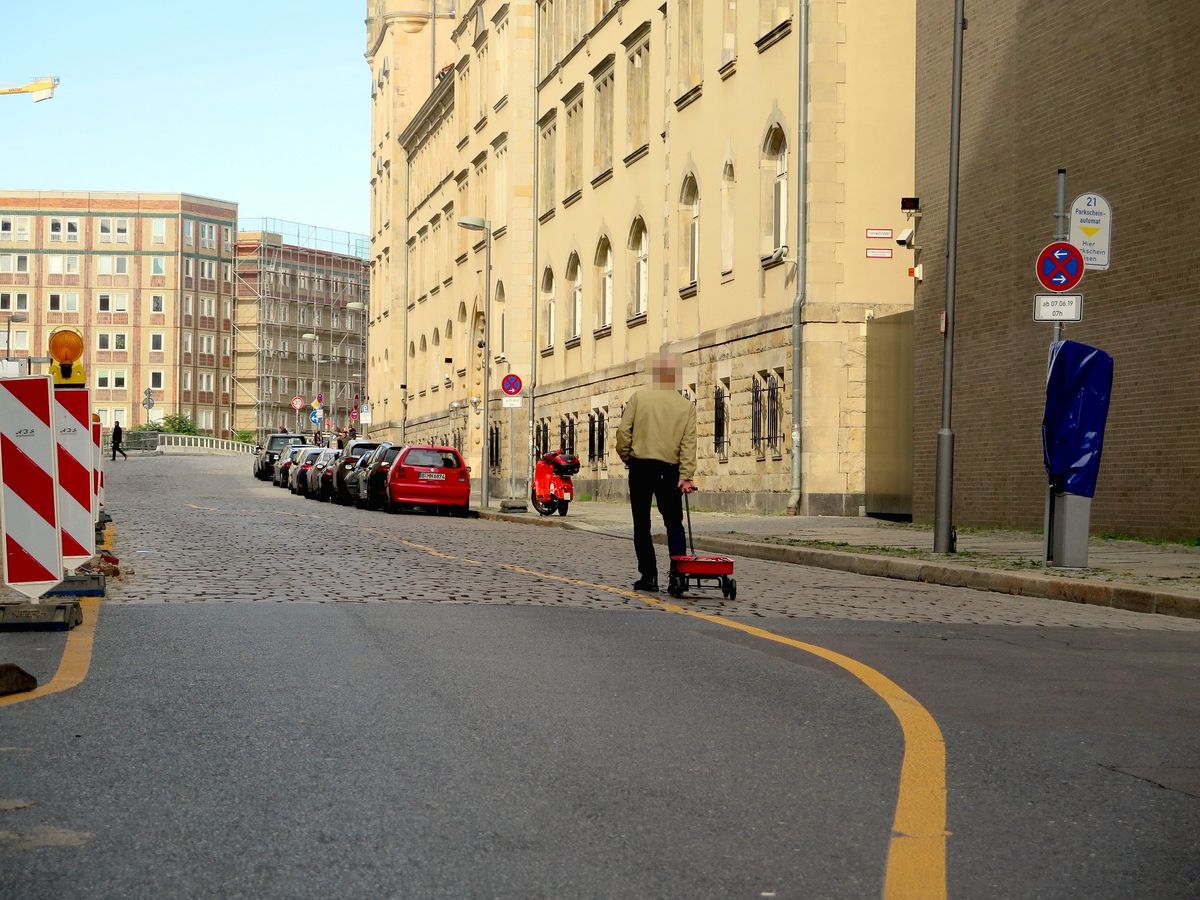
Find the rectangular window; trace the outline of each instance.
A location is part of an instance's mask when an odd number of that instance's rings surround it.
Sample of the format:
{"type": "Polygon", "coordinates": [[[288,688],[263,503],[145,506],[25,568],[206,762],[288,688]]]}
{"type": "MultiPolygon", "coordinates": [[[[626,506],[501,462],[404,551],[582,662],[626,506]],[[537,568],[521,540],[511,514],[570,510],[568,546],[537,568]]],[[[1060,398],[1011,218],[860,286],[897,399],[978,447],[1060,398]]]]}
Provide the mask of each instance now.
{"type": "Polygon", "coordinates": [[[102,218],[99,220],[98,237],[100,243],[113,243],[113,220],[110,218],[102,218]]]}
{"type": "Polygon", "coordinates": [[[216,225],[209,223],[201,223],[201,247],[207,249],[216,249],[216,225]]]}
{"type": "Polygon", "coordinates": [[[192,334],[188,332],[184,332],[182,336],[182,349],[184,353],[192,353],[192,334]]]}
{"type": "Polygon", "coordinates": [[[194,242],[194,230],[195,222],[191,220],[184,220],[184,241],[186,246],[193,246],[194,242]]]}
{"type": "Polygon", "coordinates": [[[6,292],[0,294],[0,311],[19,312],[28,311],[28,294],[23,292],[6,292]]]}
{"type": "Polygon", "coordinates": [[[190,391],[192,387],[192,372],[189,370],[184,370],[182,374],[181,384],[183,391],[190,391]]]}
{"type": "Polygon", "coordinates": [[[540,190],[541,194],[539,206],[540,212],[546,212],[555,207],[556,201],[555,178],[556,165],[555,167],[556,121],[553,117],[542,127],[540,138],[541,144],[539,155],[540,170],[540,190]]]}
{"type": "Polygon", "coordinates": [[[230,250],[232,247],[232,228],[229,226],[222,226],[223,246],[225,250],[230,250]]]}
{"type": "Polygon", "coordinates": [[[165,300],[164,295],[151,295],[151,313],[163,313],[165,308],[165,300]]]}
{"type": "Polygon", "coordinates": [[[571,101],[566,110],[566,151],[565,170],[566,181],[564,189],[567,197],[581,189],[582,185],[583,125],[583,100],[581,94],[571,101]]]}
{"type": "Polygon", "coordinates": [[[46,271],[48,275],[62,275],[64,268],[64,256],[57,254],[50,254],[45,257],[46,263],[46,271]]]}
{"type": "Polygon", "coordinates": [[[66,275],[78,275],[80,271],[79,255],[67,255],[64,260],[65,264],[64,268],[66,275]]]}
{"type": "Polygon", "coordinates": [[[127,275],[129,258],[125,256],[114,256],[102,255],[97,258],[97,273],[102,276],[119,275],[127,275]]]}
{"type": "Polygon", "coordinates": [[[151,274],[155,276],[164,276],[166,267],[166,257],[160,256],[152,257],[151,274]]]}
{"type": "Polygon", "coordinates": [[[184,277],[188,279],[192,279],[194,272],[194,260],[190,258],[184,258],[184,277]]]}
{"type": "Polygon", "coordinates": [[[154,390],[159,390],[163,389],[164,379],[164,373],[160,370],[154,370],[150,372],[150,380],[149,387],[154,390]]]}
{"type": "Polygon", "coordinates": [[[649,39],[647,36],[628,56],[628,94],[627,134],[630,153],[648,144],[649,140],[649,106],[650,90],[649,67],[649,39]]]}
{"type": "Polygon", "coordinates": [[[96,387],[102,389],[106,389],[110,387],[111,381],[111,375],[109,370],[97,370],[96,377],[96,387]]]}
{"type": "Polygon", "coordinates": [[[112,312],[112,295],[107,293],[101,293],[97,295],[97,307],[100,312],[112,312]]]}
{"type": "Polygon", "coordinates": [[[98,350],[110,350],[112,345],[112,337],[110,333],[100,332],[97,335],[97,346],[98,350]]]}
{"type": "Polygon", "coordinates": [[[232,283],[232,263],[223,263],[223,281],[226,283],[232,283]]]}
{"type": "Polygon", "coordinates": [[[595,173],[600,174],[611,169],[613,164],[613,112],[614,72],[610,69],[603,74],[597,77],[595,88],[595,121],[594,125],[595,157],[595,173]]]}
{"type": "Polygon", "coordinates": [[[115,370],[113,373],[113,378],[112,387],[118,390],[122,390],[126,388],[126,378],[127,374],[125,370],[115,370]]]}
{"type": "Polygon", "coordinates": [[[151,334],[150,339],[150,348],[152,352],[162,352],[164,348],[164,334],[156,332],[151,334]]]}
{"type": "Polygon", "coordinates": [[[51,217],[49,221],[49,241],[57,243],[64,242],[78,242],[79,236],[79,218],[72,218],[51,217]]]}
{"type": "Polygon", "coordinates": [[[117,243],[129,243],[129,220],[126,218],[117,218],[114,222],[115,239],[117,243]]]}
{"type": "Polygon", "coordinates": [[[210,317],[214,316],[215,312],[215,302],[213,297],[202,296],[199,301],[200,305],[200,315],[210,317]]]}
{"type": "Polygon", "coordinates": [[[113,349],[115,350],[122,351],[126,349],[126,339],[127,337],[125,333],[114,333],[113,338],[113,349]]]}
{"type": "Polygon", "coordinates": [[[30,240],[30,216],[0,216],[0,242],[26,241],[30,240]]]}
{"type": "Polygon", "coordinates": [[[200,277],[207,280],[215,280],[215,261],[205,259],[200,261],[201,268],[200,277]]]}
{"type": "Polygon", "coordinates": [[[151,243],[159,245],[166,243],[166,231],[167,219],[157,218],[151,221],[151,243]]]}

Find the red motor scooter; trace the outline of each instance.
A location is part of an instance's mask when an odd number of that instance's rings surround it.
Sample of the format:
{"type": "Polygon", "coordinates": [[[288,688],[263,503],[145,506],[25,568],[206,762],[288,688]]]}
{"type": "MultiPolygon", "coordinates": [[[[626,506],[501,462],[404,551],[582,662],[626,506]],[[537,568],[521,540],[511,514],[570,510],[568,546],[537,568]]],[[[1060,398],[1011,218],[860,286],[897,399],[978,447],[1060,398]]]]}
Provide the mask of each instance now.
{"type": "Polygon", "coordinates": [[[565,516],[574,495],[572,477],[580,468],[579,458],[562,449],[542,455],[535,465],[533,485],[531,492],[532,505],[543,516],[551,515],[557,511],[560,516],[565,516]]]}

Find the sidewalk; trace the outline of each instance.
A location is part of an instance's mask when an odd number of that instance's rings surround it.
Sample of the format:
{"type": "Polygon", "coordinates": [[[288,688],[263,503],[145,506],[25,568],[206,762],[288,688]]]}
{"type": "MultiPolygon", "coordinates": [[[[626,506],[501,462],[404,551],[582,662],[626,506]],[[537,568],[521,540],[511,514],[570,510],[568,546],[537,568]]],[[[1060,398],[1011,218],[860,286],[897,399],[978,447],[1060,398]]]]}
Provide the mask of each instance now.
{"type": "MultiPolygon", "coordinates": [[[[1134,611],[1200,618],[1200,547],[1092,538],[1089,547],[1089,568],[1082,570],[1045,569],[1042,564],[1042,540],[1039,534],[1008,531],[959,531],[957,553],[950,557],[933,553],[932,527],[864,518],[758,516],[692,510],[692,522],[696,550],[822,567],[857,573],[1113,607],[1134,611]]],[[[566,517],[499,513],[495,508],[481,513],[481,518],[572,528],[630,539],[633,534],[627,505],[617,503],[573,502],[566,517]]],[[[654,540],[665,544],[665,534],[656,511],[652,513],[654,540]]]]}

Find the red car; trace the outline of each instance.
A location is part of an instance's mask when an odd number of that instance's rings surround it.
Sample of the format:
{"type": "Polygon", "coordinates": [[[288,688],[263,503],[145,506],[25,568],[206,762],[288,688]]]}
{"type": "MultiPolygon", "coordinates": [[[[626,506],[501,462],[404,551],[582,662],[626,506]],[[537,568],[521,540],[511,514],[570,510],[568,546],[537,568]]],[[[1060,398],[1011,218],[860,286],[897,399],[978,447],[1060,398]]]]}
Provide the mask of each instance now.
{"type": "Polygon", "coordinates": [[[392,465],[388,474],[384,496],[384,507],[389,512],[395,512],[400,506],[423,507],[448,510],[458,516],[466,516],[469,510],[470,488],[469,470],[458,451],[451,447],[428,445],[410,445],[402,448],[397,460],[392,465]]]}

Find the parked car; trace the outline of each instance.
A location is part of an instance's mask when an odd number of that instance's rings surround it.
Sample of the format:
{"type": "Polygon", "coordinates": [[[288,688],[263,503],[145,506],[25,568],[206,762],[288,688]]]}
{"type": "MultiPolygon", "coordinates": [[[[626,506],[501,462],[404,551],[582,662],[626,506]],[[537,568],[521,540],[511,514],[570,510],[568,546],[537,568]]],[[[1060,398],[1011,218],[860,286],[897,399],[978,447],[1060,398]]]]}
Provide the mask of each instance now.
{"type": "Polygon", "coordinates": [[[385,441],[380,443],[373,451],[361,457],[356,465],[348,474],[346,480],[347,490],[355,506],[359,508],[366,508],[368,483],[366,479],[368,471],[375,462],[382,457],[394,444],[385,441]]]}
{"type": "Polygon", "coordinates": [[[389,468],[384,493],[384,508],[391,513],[402,507],[422,507],[449,511],[456,516],[466,516],[469,510],[470,492],[470,471],[459,452],[451,447],[432,445],[412,445],[401,448],[398,458],[389,468]]]}
{"type": "Polygon", "coordinates": [[[326,448],[319,456],[307,476],[305,492],[307,499],[325,500],[329,498],[333,471],[342,451],[335,448],[326,448]]]}
{"type": "Polygon", "coordinates": [[[278,459],[276,463],[272,483],[279,487],[288,487],[288,479],[291,467],[299,455],[312,447],[308,445],[300,445],[284,452],[278,459]]]}
{"type": "Polygon", "coordinates": [[[360,508],[375,509],[383,502],[388,471],[403,448],[399,445],[389,444],[378,449],[365,469],[358,477],[358,492],[356,505],[360,508]]]}
{"type": "Polygon", "coordinates": [[[302,435],[290,433],[275,433],[268,436],[264,444],[259,446],[253,464],[253,473],[256,478],[267,480],[273,477],[276,464],[280,457],[286,450],[306,443],[306,438],[302,435]]]}
{"type": "Polygon", "coordinates": [[[379,442],[357,439],[350,442],[335,467],[332,500],[341,504],[348,505],[353,502],[353,497],[348,491],[346,479],[351,470],[356,466],[361,458],[370,455],[378,446],[379,442]]]}
{"type": "Polygon", "coordinates": [[[301,453],[291,467],[288,474],[289,480],[288,484],[290,491],[294,494],[304,493],[308,473],[325,448],[311,447],[301,453]]]}

